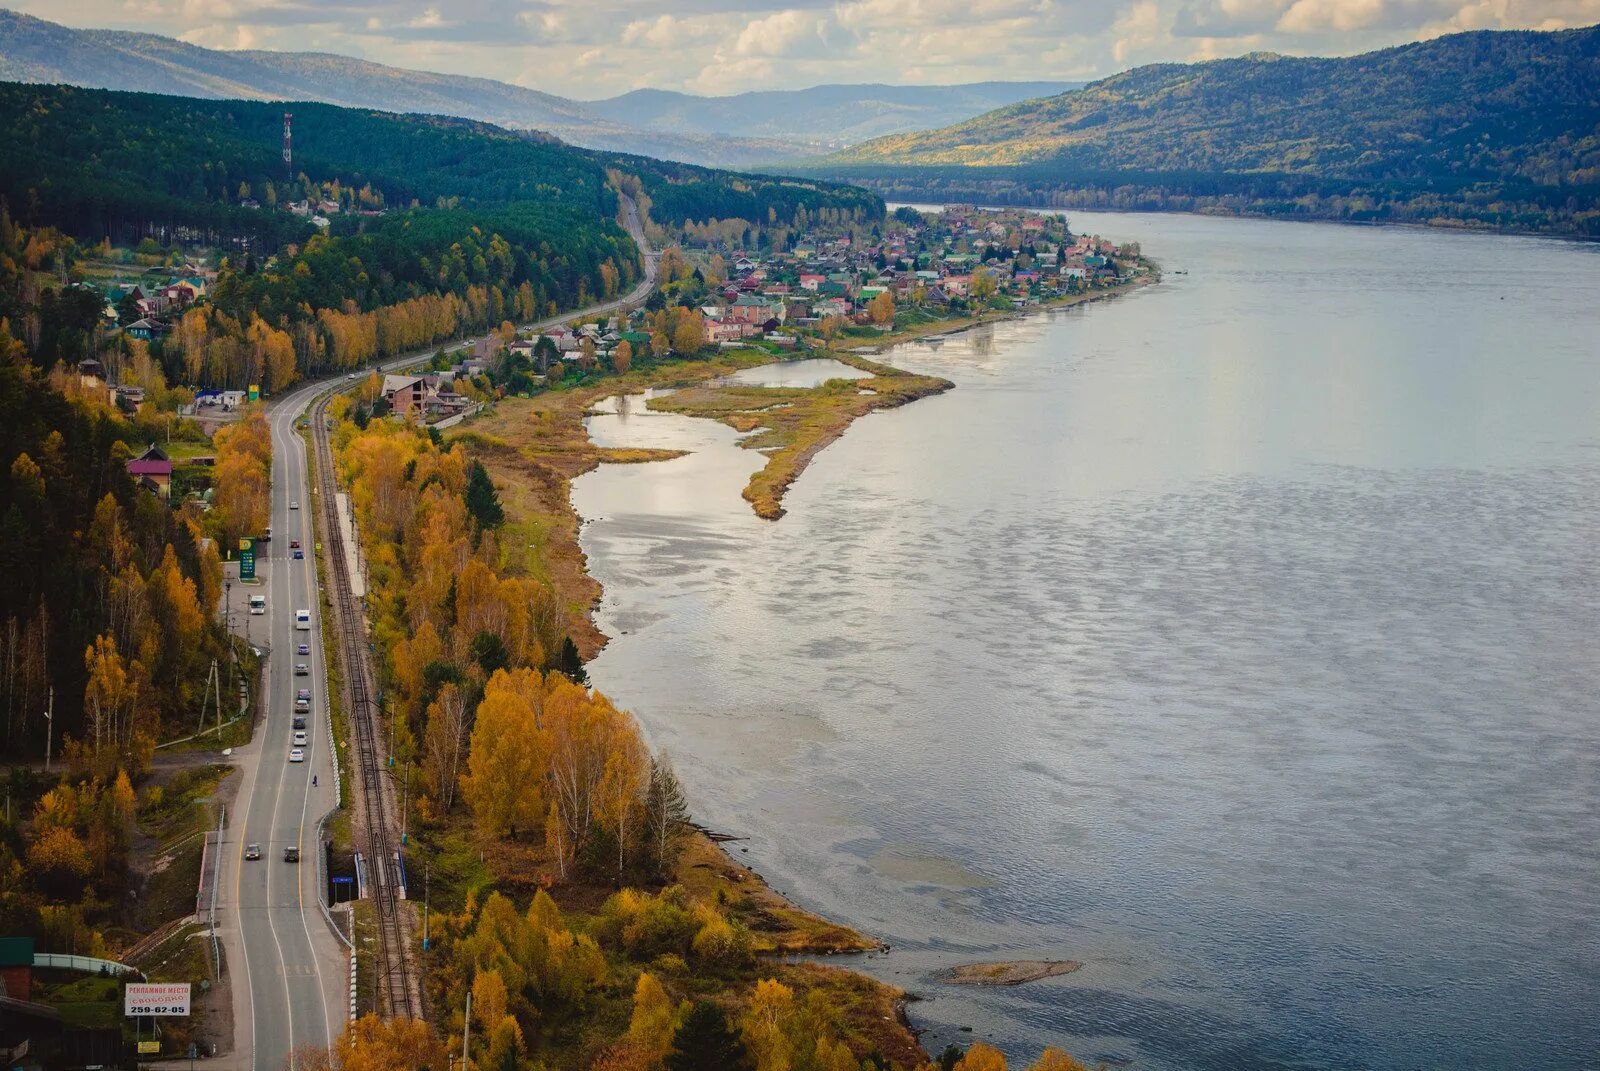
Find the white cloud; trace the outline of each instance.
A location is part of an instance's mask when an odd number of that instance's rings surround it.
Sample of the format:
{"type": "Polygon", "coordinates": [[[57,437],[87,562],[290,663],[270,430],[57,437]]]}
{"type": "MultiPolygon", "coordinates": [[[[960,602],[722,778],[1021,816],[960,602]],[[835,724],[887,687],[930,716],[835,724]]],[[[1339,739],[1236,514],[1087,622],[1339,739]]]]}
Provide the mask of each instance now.
{"type": "Polygon", "coordinates": [[[761,88],[796,88],[828,81],[933,82],[1098,77],[1145,62],[1215,58],[1264,48],[1291,54],[1346,54],[1468,29],[1568,27],[1600,22],[1600,0],[736,0],[374,0],[34,0],[6,0],[21,11],[76,26],[130,29],[167,34],[210,47],[320,50],[400,65],[500,78],[567,96],[597,97],[644,86],[722,93],[761,88]]]}

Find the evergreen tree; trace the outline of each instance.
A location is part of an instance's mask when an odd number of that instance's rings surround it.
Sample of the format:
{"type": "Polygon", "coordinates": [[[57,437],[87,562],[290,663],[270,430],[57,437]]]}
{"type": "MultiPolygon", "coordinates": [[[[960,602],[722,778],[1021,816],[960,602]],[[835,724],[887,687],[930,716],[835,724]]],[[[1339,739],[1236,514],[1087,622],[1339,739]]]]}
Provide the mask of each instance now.
{"type": "Polygon", "coordinates": [[[480,530],[496,528],[503,524],[505,516],[496,491],[486,470],[480,462],[474,461],[469,472],[468,483],[464,496],[467,509],[480,530]]]}
{"type": "Polygon", "coordinates": [[[753,1063],[741,1038],[728,1022],[722,1010],[715,1004],[703,1000],[695,1003],[673,1038],[672,1048],[665,1060],[666,1071],[753,1071],[753,1063]]]}
{"type": "Polygon", "coordinates": [[[584,684],[588,683],[587,673],[575,644],[569,635],[564,640],[557,669],[575,683],[584,684]]]}

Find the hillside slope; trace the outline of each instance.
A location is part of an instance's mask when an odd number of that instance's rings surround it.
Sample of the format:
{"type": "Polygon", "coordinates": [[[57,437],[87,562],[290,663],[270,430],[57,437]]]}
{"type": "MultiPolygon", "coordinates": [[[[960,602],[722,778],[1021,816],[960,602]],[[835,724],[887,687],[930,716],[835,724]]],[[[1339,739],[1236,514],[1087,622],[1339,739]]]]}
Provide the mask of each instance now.
{"type": "Polygon", "coordinates": [[[312,100],[347,107],[465,117],[512,128],[544,130],[578,146],[714,166],[741,167],[764,161],[816,155],[864,138],[953,122],[1004,104],[1064,88],[1064,83],[994,83],[948,87],[826,86],[813,89],[709,98],[646,90],[603,101],[583,102],[491,79],[409,70],[327,53],[213,50],[150,33],[75,29],[0,8],[0,80],[67,85],[206,98],[291,101],[312,100]]]}
{"type": "Polygon", "coordinates": [[[1338,197],[1364,202],[1338,211],[1381,215],[1413,204],[1421,212],[1397,218],[1430,218],[1442,207],[1450,218],[1537,229],[1594,231],[1600,154],[1600,27],[1554,32],[1473,32],[1347,58],[1297,59],[1262,54],[1192,65],[1165,64],[1139,68],[1054,97],[1019,103],[940,130],[880,138],[839,153],[806,169],[840,177],[873,178],[880,189],[1021,194],[1036,198],[1062,192],[1070,203],[1089,203],[1092,190],[1117,207],[1173,207],[1165,198],[1189,199],[1183,207],[1271,207],[1272,201],[1338,197]],[[1126,190],[1156,191],[1159,205],[1126,190]]]}

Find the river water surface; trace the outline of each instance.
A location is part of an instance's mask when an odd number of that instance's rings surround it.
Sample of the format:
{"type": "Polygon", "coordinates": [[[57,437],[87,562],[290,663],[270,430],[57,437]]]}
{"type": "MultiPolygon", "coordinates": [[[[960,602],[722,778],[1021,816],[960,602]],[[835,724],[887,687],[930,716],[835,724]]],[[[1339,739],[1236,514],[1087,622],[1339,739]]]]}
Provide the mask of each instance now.
{"type": "Polygon", "coordinates": [[[1163,283],[1120,298],[895,349],[888,362],[953,379],[956,390],[856,422],[791,488],[781,522],[760,522],[738,494],[759,459],[713,422],[647,413],[637,397],[590,421],[597,441],[691,448],[673,462],[603,467],[573,485],[591,567],[606,589],[598,623],[614,639],[589,671],[673,756],[701,820],[741,837],[746,859],[802,904],[881,936],[894,950],[858,965],[927,998],[910,1008],[930,1050],[985,1037],[1019,1058],[1055,1042],[1083,1057],[1154,1069],[1380,1068],[1596,1068],[1600,1051],[1600,248],[1527,239],[1178,217],[1077,214],[1075,229],[1138,241],[1169,270],[1163,283]],[[1080,972],[1014,989],[976,991],[941,984],[938,973],[962,961],[1006,958],[1079,959],[1080,972]]]}

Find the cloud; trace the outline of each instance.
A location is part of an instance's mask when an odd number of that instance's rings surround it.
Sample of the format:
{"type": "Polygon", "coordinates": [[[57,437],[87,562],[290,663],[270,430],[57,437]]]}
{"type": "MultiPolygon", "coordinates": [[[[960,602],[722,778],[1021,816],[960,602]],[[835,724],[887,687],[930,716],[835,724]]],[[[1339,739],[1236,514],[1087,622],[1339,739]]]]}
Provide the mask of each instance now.
{"type": "Polygon", "coordinates": [[[269,48],[340,53],[395,65],[492,77],[559,94],[588,99],[646,86],[712,93],[807,86],[825,82],[947,83],[991,79],[1082,79],[1108,75],[1135,64],[1221,57],[1264,48],[1289,54],[1348,54],[1462,30],[1492,28],[1554,28],[1600,23],[1600,0],[449,0],[72,0],[6,0],[21,11],[75,26],[143,30],[220,48],[269,48]]]}

